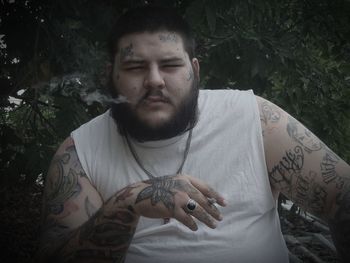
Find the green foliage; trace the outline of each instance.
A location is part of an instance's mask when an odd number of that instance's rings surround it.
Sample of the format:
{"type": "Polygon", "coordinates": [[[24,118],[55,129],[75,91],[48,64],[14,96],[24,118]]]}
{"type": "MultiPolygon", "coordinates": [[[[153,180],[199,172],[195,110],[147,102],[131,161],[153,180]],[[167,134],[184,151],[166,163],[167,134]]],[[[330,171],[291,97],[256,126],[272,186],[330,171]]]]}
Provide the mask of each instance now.
{"type": "MultiPolygon", "coordinates": [[[[202,85],[208,88],[222,88],[253,89],[255,93],[271,100],[299,119],[342,157],[350,162],[350,44],[349,1],[318,1],[278,0],[262,1],[225,0],[219,1],[199,0],[157,1],[149,1],[174,6],[185,15],[194,28],[198,39],[198,56],[200,60],[202,85]]],[[[50,160],[59,143],[67,137],[72,130],[106,109],[106,103],[89,100],[91,94],[106,94],[106,82],[105,65],[108,60],[105,50],[105,40],[113,21],[127,8],[147,2],[142,0],[124,1],[61,0],[56,1],[4,1],[0,3],[1,10],[0,33],[6,35],[0,39],[8,46],[0,49],[1,64],[0,75],[1,88],[0,109],[1,144],[0,152],[1,182],[8,183],[23,180],[34,183],[39,174],[45,174],[50,160]],[[9,96],[22,100],[19,105],[9,101],[9,96]]]]}
{"type": "Polygon", "coordinates": [[[343,158],[350,162],[350,73],[349,68],[350,56],[350,16],[350,3],[346,1],[225,1],[216,2],[205,0],[197,0],[192,2],[187,11],[186,15],[196,30],[199,41],[199,55],[201,59],[202,79],[205,86],[209,88],[220,88],[224,87],[242,89],[253,89],[255,93],[273,101],[301,121],[324,141],[343,158]]]}

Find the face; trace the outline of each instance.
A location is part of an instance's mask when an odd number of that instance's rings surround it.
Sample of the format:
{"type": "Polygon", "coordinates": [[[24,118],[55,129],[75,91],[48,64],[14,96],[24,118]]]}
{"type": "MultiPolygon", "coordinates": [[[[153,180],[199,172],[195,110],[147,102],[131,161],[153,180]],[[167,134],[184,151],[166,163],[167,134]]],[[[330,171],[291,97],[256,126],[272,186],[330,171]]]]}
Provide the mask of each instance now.
{"type": "Polygon", "coordinates": [[[181,119],[187,117],[178,115],[187,114],[192,105],[194,95],[197,100],[197,85],[199,77],[199,67],[197,59],[190,60],[188,55],[184,48],[181,36],[175,33],[164,31],[152,33],[138,33],[127,35],[120,39],[118,52],[115,57],[114,65],[112,71],[112,83],[116,93],[126,98],[127,102],[123,107],[131,117],[134,122],[138,122],[148,129],[154,131],[161,130],[170,125],[174,128],[174,124],[181,122],[181,119]]]}

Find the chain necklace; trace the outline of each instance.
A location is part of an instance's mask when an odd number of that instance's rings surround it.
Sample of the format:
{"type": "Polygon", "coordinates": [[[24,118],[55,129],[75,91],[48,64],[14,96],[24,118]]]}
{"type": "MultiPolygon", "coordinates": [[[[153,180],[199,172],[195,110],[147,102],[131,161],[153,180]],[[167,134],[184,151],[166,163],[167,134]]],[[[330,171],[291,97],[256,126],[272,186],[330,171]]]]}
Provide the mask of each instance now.
{"type": "MultiPolygon", "coordinates": [[[[127,134],[126,133],[125,137],[129,148],[135,160],[139,166],[146,174],[150,179],[155,178],[155,176],[144,167],[141,161],[134,148],[129,139],[127,134]]],[[[186,143],[186,147],[185,147],[183,159],[180,166],[177,171],[176,174],[178,174],[182,173],[182,170],[186,160],[190,147],[192,135],[192,129],[190,129],[188,137],[186,143]]],[[[170,222],[170,218],[164,218],[163,220],[164,224],[166,224],[170,222]]]]}
{"type": "MultiPolygon", "coordinates": [[[[151,179],[155,178],[157,176],[155,176],[145,168],[135,150],[129,139],[127,134],[126,133],[125,137],[129,148],[135,160],[141,169],[145,172],[147,176],[151,179]]],[[[180,166],[177,171],[176,174],[178,174],[182,173],[182,170],[186,160],[190,147],[192,135],[192,128],[189,132],[189,134],[186,143],[186,147],[185,147],[183,159],[180,166]]]]}

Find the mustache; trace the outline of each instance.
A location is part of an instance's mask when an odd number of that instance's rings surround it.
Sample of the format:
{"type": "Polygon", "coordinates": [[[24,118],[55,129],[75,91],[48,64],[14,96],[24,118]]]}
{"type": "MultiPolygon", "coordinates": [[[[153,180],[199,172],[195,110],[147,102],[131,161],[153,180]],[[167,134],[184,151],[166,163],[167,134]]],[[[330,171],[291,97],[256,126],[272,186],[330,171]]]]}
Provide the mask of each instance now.
{"type": "Polygon", "coordinates": [[[161,90],[150,90],[143,96],[139,100],[137,104],[139,104],[146,100],[150,97],[157,97],[164,102],[169,103],[171,103],[170,99],[166,96],[165,96],[161,90]]]}

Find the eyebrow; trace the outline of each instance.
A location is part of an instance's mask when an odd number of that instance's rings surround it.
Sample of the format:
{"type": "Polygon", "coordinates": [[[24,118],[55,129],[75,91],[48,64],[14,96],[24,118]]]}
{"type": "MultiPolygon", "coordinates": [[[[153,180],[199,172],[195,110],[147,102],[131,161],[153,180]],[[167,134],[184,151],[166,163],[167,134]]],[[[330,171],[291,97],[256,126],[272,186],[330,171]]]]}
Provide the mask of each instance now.
{"type": "MultiPolygon", "coordinates": [[[[124,66],[133,65],[138,65],[145,64],[146,62],[145,60],[141,59],[129,58],[131,59],[126,59],[120,63],[124,66]]],[[[184,60],[182,58],[176,57],[171,57],[167,58],[164,58],[159,60],[159,61],[161,64],[172,63],[184,63],[184,60]]]]}
{"type": "Polygon", "coordinates": [[[121,65],[125,65],[125,66],[129,65],[133,65],[137,64],[137,65],[141,64],[145,64],[145,60],[139,59],[127,59],[123,61],[121,61],[121,65]]]}
{"type": "Polygon", "coordinates": [[[161,63],[184,63],[184,60],[182,58],[176,57],[171,57],[169,58],[165,58],[160,60],[161,63]]]}

